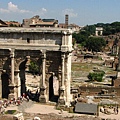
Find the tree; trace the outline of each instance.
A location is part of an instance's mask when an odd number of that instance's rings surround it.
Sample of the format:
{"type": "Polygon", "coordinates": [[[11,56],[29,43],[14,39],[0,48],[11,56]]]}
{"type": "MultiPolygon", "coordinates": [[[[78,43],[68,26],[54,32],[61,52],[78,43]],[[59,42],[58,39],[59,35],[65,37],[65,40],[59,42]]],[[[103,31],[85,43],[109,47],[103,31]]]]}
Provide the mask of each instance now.
{"type": "Polygon", "coordinates": [[[36,62],[32,61],[31,60],[29,67],[29,72],[33,73],[34,74],[38,74],[39,72],[39,67],[36,62]]]}
{"type": "Polygon", "coordinates": [[[76,42],[77,43],[82,44],[87,40],[90,35],[91,34],[87,31],[81,31],[78,33],[73,33],[73,35],[72,35],[76,42]]]}
{"type": "Polygon", "coordinates": [[[86,45],[85,46],[88,50],[92,50],[93,51],[98,52],[102,51],[103,47],[106,45],[106,41],[102,38],[94,37],[89,37],[87,41],[86,40],[86,45]]]}

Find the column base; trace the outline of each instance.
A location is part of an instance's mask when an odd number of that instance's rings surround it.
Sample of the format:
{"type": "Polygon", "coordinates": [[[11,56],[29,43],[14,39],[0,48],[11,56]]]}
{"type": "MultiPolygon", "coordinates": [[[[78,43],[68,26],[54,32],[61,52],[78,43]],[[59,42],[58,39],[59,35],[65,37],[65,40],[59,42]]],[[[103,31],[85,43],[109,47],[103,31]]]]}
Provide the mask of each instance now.
{"type": "Polygon", "coordinates": [[[8,95],[8,99],[15,98],[14,90],[15,86],[12,84],[9,85],[10,94],[8,95]]]}
{"type": "Polygon", "coordinates": [[[60,89],[60,96],[58,100],[58,104],[61,105],[65,105],[66,104],[66,100],[64,95],[65,87],[66,86],[61,86],[60,89]]]}
{"type": "Polygon", "coordinates": [[[46,97],[45,95],[40,95],[39,100],[40,103],[46,103],[47,102],[46,97]]]}
{"type": "Polygon", "coordinates": [[[9,101],[10,99],[15,97],[16,96],[12,93],[11,92],[8,96],[9,101]]]}
{"type": "Polygon", "coordinates": [[[59,98],[58,101],[58,105],[65,105],[65,99],[63,98],[59,98]]]}
{"type": "Polygon", "coordinates": [[[45,92],[46,88],[43,86],[42,85],[40,89],[40,93],[39,102],[42,103],[46,103],[47,101],[46,95],[45,92]]]}

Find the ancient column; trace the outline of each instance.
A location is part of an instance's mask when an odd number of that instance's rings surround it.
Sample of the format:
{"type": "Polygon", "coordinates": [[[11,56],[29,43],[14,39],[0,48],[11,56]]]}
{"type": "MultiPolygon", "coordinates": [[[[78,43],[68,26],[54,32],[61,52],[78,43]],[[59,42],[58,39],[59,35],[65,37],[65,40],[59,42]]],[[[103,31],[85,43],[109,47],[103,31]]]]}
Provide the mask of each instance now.
{"type": "Polygon", "coordinates": [[[40,85],[40,95],[39,100],[41,103],[45,103],[47,99],[46,98],[46,88],[45,79],[45,75],[46,61],[46,51],[42,51],[42,77],[40,85]]]}
{"type": "MultiPolygon", "coordinates": [[[[0,77],[0,100],[2,97],[2,81],[1,77],[0,77]]],[[[0,76],[1,76],[1,72],[0,70],[0,76]]]]}
{"type": "Polygon", "coordinates": [[[19,70],[15,70],[14,74],[15,76],[14,75],[15,86],[14,90],[15,98],[17,98],[21,96],[21,85],[19,75],[19,70]]]}
{"type": "Polygon", "coordinates": [[[60,92],[60,96],[58,102],[60,105],[65,105],[65,92],[64,94],[65,90],[65,83],[64,85],[65,77],[65,54],[63,53],[61,57],[62,57],[62,75],[61,80],[62,78],[61,83],[60,92]]]}
{"type": "Polygon", "coordinates": [[[66,105],[69,106],[70,104],[70,102],[72,98],[72,96],[70,92],[70,88],[71,76],[71,58],[72,54],[71,56],[72,53],[68,53],[66,56],[66,105]]]}
{"type": "Polygon", "coordinates": [[[10,93],[8,97],[9,99],[14,97],[14,49],[11,49],[10,57],[11,59],[11,84],[9,85],[10,91],[10,93]]]}
{"type": "MultiPolygon", "coordinates": [[[[117,71],[120,72],[120,46],[119,48],[118,56],[119,60],[118,58],[119,62],[118,60],[118,66],[117,71]]],[[[120,78],[120,75],[119,76],[120,78]]]]}
{"type": "Polygon", "coordinates": [[[64,69],[65,63],[65,54],[63,54],[62,57],[62,77],[61,86],[64,87],[64,83],[65,75],[64,76],[65,72],[65,67],[64,69]]]}
{"type": "Polygon", "coordinates": [[[11,58],[11,82],[13,86],[14,84],[14,49],[12,49],[11,52],[10,56],[11,58]]]}
{"type": "Polygon", "coordinates": [[[98,31],[96,29],[95,34],[97,37],[98,35],[98,31]]]}

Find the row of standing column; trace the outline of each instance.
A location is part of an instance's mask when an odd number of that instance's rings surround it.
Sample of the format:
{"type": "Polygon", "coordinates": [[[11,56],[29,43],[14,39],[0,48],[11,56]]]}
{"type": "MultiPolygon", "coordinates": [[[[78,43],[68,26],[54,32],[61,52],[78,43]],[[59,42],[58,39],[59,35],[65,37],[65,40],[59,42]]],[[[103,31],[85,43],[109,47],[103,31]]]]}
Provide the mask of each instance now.
{"type": "MultiPolygon", "coordinates": [[[[62,62],[62,66],[61,81],[60,94],[60,98],[58,99],[64,101],[64,105],[65,103],[66,101],[69,105],[70,97],[70,88],[71,72],[71,58],[69,53],[67,56],[67,58],[66,57],[66,55],[63,53],[61,56],[62,62]],[[68,60],[66,62],[66,79],[65,76],[65,58],[68,60]],[[67,83],[65,87],[65,82],[67,83]],[[66,94],[65,92],[66,90],[66,94]]],[[[14,65],[14,50],[11,50],[11,55],[10,53],[11,61],[11,82],[10,86],[9,86],[12,92],[9,95],[9,97],[20,97],[21,93],[20,95],[21,91],[19,90],[21,89],[20,85],[19,70],[15,70],[14,65]],[[15,87],[16,85],[16,89],[15,87]]],[[[43,100],[43,102],[47,102],[46,89],[45,78],[45,74],[46,58],[46,52],[43,52],[42,55],[42,77],[40,89],[41,92],[39,100],[42,102],[43,100]]]]}
{"type": "MultiPolygon", "coordinates": [[[[60,96],[58,102],[60,102],[60,104],[65,104],[69,105],[71,97],[70,93],[70,89],[71,73],[71,57],[70,52],[67,56],[67,58],[64,52],[61,56],[62,61],[62,65],[61,78],[60,94],[60,96]],[[66,71],[66,79],[65,76],[65,69],[66,71]],[[65,66],[65,62],[66,62],[66,66],[65,66]],[[66,59],[68,60],[65,61],[65,59],[66,59]],[[65,68],[66,67],[66,70],[65,68]]],[[[40,94],[40,99],[39,97],[40,102],[47,102],[46,89],[45,78],[45,74],[46,58],[46,53],[44,52],[42,56],[42,77],[40,91],[41,91],[40,94]]]]}

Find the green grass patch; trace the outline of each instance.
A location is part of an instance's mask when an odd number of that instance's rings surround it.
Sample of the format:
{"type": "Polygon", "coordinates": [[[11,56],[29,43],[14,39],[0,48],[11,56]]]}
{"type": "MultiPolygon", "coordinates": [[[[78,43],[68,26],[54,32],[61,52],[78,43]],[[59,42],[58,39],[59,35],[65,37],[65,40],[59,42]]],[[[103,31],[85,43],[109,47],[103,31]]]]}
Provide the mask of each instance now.
{"type": "Polygon", "coordinates": [[[8,110],[4,113],[7,114],[13,114],[17,111],[15,110],[8,110]]]}

